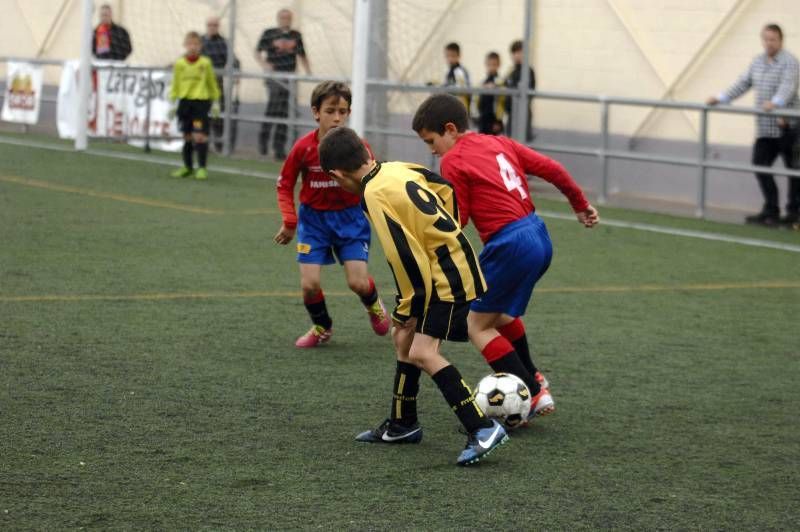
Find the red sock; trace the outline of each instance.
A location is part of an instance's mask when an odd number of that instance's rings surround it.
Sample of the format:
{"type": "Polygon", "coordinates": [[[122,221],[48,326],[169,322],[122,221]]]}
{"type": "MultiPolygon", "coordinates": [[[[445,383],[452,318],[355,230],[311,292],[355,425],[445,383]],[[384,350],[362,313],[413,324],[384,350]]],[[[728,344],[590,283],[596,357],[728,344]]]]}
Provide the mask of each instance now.
{"type": "Polygon", "coordinates": [[[332,326],[332,321],[328,313],[323,292],[321,289],[317,294],[309,297],[304,297],[304,303],[306,308],[313,323],[329,330],[332,326]]]}
{"type": "Polygon", "coordinates": [[[378,296],[374,280],[371,276],[368,278],[369,284],[369,290],[367,295],[360,295],[360,299],[365,306],[369,307],[374,304],[378,300],[378,296]]]}
{"type": "Polygon", "coordinates": [[[484,347],[482,354],[488,363],[491,364],[514,352],[514,348],[508,340],[502,336],[497,336],[484,347]]]}
{"type": "Polygon", "coordinates": [[[315,304],[319,303],[324,302],[324,295],[322,290],[320,289],[317,293],[311,296],[304,296],[304,304],[309,305],[315,304]]]}
{"type": "Polygon", "coordinates": [[[495,373],[508,373],[516,376],[523,380],[533,395],[539,394],[539,386],[534,377],[526,368],[512,345],[505,337],[498,335],[483,348],[482,354],[495,373]]]}
{"type": "Polygon", "coordinates": [[[502,327],[498,328],[498,332],[512,344],[521,361],[525,367],[533,376],[539,371],[532,359],[526,333],[525,326],[520,318],[516,318],[515,320],[502,327]]]}
{"type": "Polygon", "coordinates": [[[497,329],[500,334],[510,342],[513,342],[524,336],[526,332],[523,322],[518,317],[511,322],[497,329]]]}

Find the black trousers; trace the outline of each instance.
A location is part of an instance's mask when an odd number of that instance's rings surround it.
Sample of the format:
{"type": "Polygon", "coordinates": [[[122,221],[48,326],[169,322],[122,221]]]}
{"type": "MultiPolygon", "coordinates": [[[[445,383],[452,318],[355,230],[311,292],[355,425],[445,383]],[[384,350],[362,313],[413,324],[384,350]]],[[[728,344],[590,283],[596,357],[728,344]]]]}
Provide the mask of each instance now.
{"type": "MultiPolygon", "coordinates": [[[[757,138],[753,148],[752,164],[760,166],[772,166],[780,155],[787,168],[798,168],[798,163],[795,150],[798,139],[799,130],[784,128],[781,137],[776,138],[766,137],[757,138]]],[[[778,190],[773,173],[757,173],[756,175],[764,200],[763,212],[772,215],[776,215],[780,213],[778,190]]],[[[789,190],[787,208],[788,213],[793,214],[800,212],[800,178],[789,177],[789,190]]]]}
{"type": "MultiPolygon", "coordinates": [[[[215,147],[220,152],[224,143],[224,119],[220,118],[211,118],[211,130],[213,134],[215,147]]],[[[237,132],[237,121],[231,121],[231,151],[234,151],[236,142],[237,132]]],[[[225,99],[222,78],[218,78],[218,85],[221,89],[220,103],[220,107],[223,112],[225,111],[225,99]]],[[[238,114],[240,101],[234,96],[232,104],[232,114],[238,114]]]]}
{"type": "MultiPolygon", "coordinates": [[[[289,110],[289,91],[284,84],[273,80],[267,80],[268,101],[265,112],[265,116],[279,118],[288,118],[289,110]]],[[[286,154],[285,146],[287,141],[288,127],[286,124],[281,124],[263,123],[259,137],[260,148],[262,153],[266,153],[268,140],[274,126],[276,126],[272,144],[276,154],[286,154]]]]}

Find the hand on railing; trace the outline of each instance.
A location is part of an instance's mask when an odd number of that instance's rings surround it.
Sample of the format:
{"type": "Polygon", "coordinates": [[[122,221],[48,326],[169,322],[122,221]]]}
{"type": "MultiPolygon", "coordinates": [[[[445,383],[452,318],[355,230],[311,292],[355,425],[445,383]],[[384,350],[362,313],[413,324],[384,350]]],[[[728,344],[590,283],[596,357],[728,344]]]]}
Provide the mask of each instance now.
{"type": "Polygon", "coordinates": [[[713,96],[711,96],[706,100],[706,104],[709,105],[713,106],[718,104],[721,102],[720,101],[717,97],[713,96]]]}
{"type": "Polygon", "coordinates": [[[221,109],[220,108],[220,102],[217,100],[212,103],[210,114],[213,119],[218,119],[220,116],[221,109]]]}
{"type": "Polygon", "coordinates": [[[587,228],[591,228],[600,223],[600,219],[599,214],[595,207],[590,205],[586,210],[576,213],[576,216],[579,222],[587,228]]]}

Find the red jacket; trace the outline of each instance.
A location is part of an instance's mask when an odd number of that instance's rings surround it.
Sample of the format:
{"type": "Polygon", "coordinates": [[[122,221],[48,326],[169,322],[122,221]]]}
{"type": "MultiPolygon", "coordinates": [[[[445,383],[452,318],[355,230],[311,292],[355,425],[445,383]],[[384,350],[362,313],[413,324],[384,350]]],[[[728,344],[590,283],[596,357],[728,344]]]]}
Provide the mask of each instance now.
{"type": "Polygon", "coordinates": [[[441,175],[453,184],[459,209],[461,225],[465,227],[471,217],[484,243],[506,225],[527,216],[535,210],[529,190],[526,175],[535,175],[553,184],[566,196],[575,212],[579,212],[588,208],[589,204],[581,189],[561,164],[507,137],[469,133],[458,139],[454,147],[443,156],[441,162],[441,175]]]}

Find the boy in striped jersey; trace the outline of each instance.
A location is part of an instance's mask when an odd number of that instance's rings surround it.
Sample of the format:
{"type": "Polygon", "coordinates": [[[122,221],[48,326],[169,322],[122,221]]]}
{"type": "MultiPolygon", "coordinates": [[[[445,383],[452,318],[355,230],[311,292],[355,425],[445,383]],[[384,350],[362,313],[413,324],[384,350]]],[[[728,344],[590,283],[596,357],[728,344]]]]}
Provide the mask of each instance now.
{"type": "Polygon", "coordinates": [[[380,240],[397,285],[397,305],[392,314],[394,324],[393,337],[397,360],[397,365],[390,417],[377,428],[357,435],[357,441],[371,443],[420,443],[423,432],[417,421],[416,402],[421,371],[430,375],[468,433],[467,445],[457,460],[458,465],[475,464],[508,438],[501,424],[487,418],[475,402],[459,371],[442,356],[439,346],[443,340],[468,341],[467,319],[470,303],[485,292],[485,284],[474,251],[459,226],[456,202],[451,185],[437,175],[418,165],[398,162],[378,163],[371,157],[356,132],[340,127],[330,132],[323,139],[319,148],[321,167],[346,190],[362,194],[362,205],[380,240]]]}

